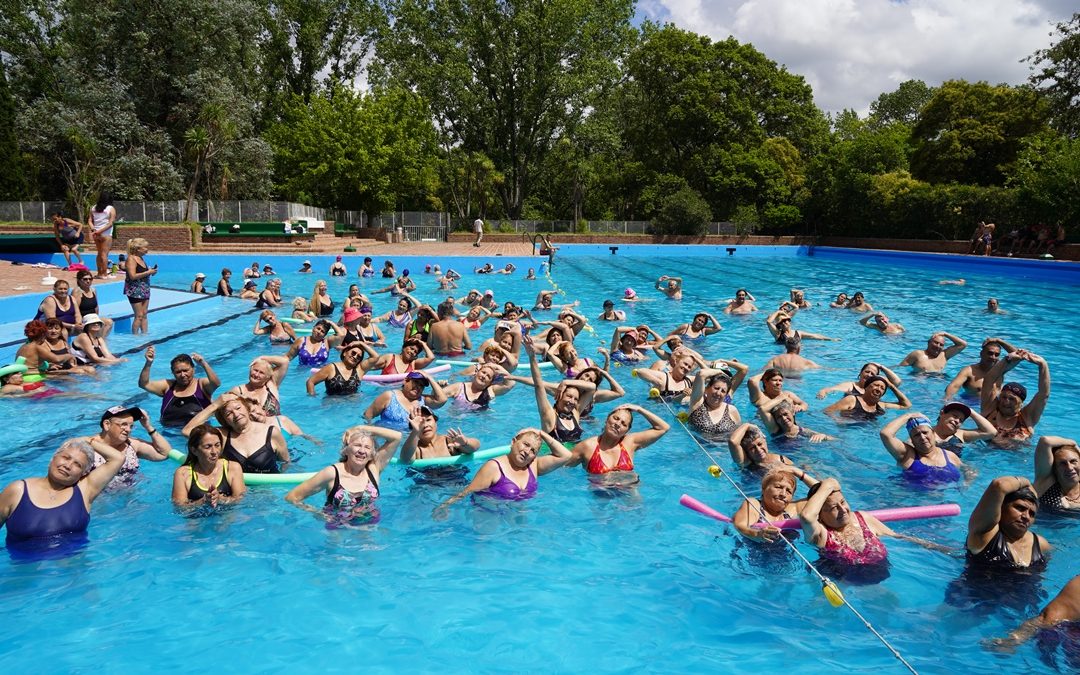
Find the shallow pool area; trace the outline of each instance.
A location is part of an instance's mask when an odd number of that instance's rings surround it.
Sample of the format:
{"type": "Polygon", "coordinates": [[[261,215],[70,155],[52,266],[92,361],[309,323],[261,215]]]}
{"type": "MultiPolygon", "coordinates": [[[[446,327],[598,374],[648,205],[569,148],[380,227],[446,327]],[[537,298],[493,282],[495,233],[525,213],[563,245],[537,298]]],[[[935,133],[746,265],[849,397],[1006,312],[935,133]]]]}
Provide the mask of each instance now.
{"type": "MultiPolygon", "coordinates": [[[[851,612],[828,605],[815,578],[787,550],[766,550],[677,503],[685,492],[730,515],[741,500],[726,480],[709,475],[710,459],[629,368],[614,365],[612,373],[628,392],[624,400],[642,405],[673,424],[664,438],[635,457],[641,485],[620,494],[592,488],[580,466],[540,477],[537,498],[509,504],[458,502],[444,522],[432,518],[432,509],[463,486],[419,485],[395,465],[384,471],[377,525],[342,529],[285,502],[281,486],[253,487],[240,505],[205,518],[181,514],[169,502],[174,462],[143,462],[139,484],[96,500],[87,542],[68,555],[47,558],[0,552],[0,601],[8,610],[9,635],[0,654],[12,672],[86,670],[146,672],[212,663],[242,671],[342,669],[357,661],[381,671],[722,672],[852,670],[902,672],[902,665],[851,612]]],[[[424,264],[451,266],[463,274],[455,298],[474,288],[531,308],[539,290],[558,289],[557,303],[574,301],[593,326],[576,339],[580,354],[596,359],[617,324],[596,320],[607,297],[628,313],[627,325],[646,323],[663,336],[699,311],[714,313],[725,330],[692,346],[708,358],[739,358],[755,372],[779,352],[763,320],[796,287],[815,305],[796,316],[796,328],[840,338],[839,342],[804,341],[802,354],[826,367],[784,383],[810,405],[800,424],[839,437],[834,442],[776,447],[820,477],[836,475],[855,509],[956,502],[961,516],[894,524],[894,529],[953,547],[954,554],[932,552],[903,541],[889,540],[890,574],[877,584],[839,583],[847,598],[916,670],[924,672],[1074,671],[1077,646],[1065,649],[1033,641],[1006,655],[983,647],[982,641],[1011,632],[1080,571],[1080,519],[1041,515],[1034,529],[1055,545],[1046,572],[1026,582],[979,588],[963,582],[966,519],[992,477],[1033,473],[1033,444],[1014,451],[973,445],[962,456],[979,474],[968,484],[914,491],[878,440],[879,423],[840,425],[821,411],[836,398],[816,399],[818,389],[854,378],[867,360],[893,365],[939,330],[967,339],[969,347],[948,363],[948,377],[898,372],[915,409],[935,417],[952,374],[977,359],[982,339],[995,336],[1042,355],[1050,364],[1054,388],[1037,432],[1077,438],[1080,359],[1069,311],[1078,278],[1072,267],[985,265],[954,257],[902,258],[790,247],[728,255],[724,249],[654,253],[623,249],[566,251],[548,277],[535,258],[491,258],[492,264],[517,263],[515,275],[474,275],[479,259],[394,258],[399,271],[407,266],[420,289],[413,295],[433,305],[445,298],[424,264]],[[837,293],[862,291],[870,304],[907,328],[905,335],[884,337],[857,324],[858,314],[827,307],[837,293]],[[726,317],[722,310],[738,288],[749,288],[762,312],[726,317]],[[652,286],[663,273],[684,278],[684,300],[667,301],[652,286]],[[998,297],[1005,314],[985,313],[988,297],[998,297]],[[621,303],[625,288],[634,287],[643,302],[621,303]],[[538,280],[523,279],[528,266],[538,267],[538,280]],[[963,277],[965,285],[938,284],[963,277]]],[[[212,297],[150,313],[148,336],[117,333],[110,342],[128,361],[70,385],[82,395],[37,401],[0,399],[0,415],[11,429],[0,484],[43,473],[53,451],[67,437],[96,433],[102,411],[113,404],[140,405],[156,417],[161,401],[136,387],[144,347],[155,344],[154,378],[167,377],[169,357],[194,350],[211,362],[226,388],[243,383],[253,356],[286,351],[251,333],[257,316],[251,302],[212,297]]],[[[312,258],[317,274],[298,274],[302,257],[147,256],[162,267],[154,285],[184,292],[198,270],[212,289],[222,265],[232,268],[234,289],[252,259],[275,266],[287,300],[310,297],[316,280],[325,279],[339,304],[354,283],[374,300],[377,315],[393,308],[389,294],[370,295],[390,280],[355,277],[363,252],[346,257],[351,276],[336,279],[324,273],[333,257],[312,258]]],[[[306,370],[293,363],[282,387],[282,411],[318,440],[292,439],[293,471],[314,471],[336,460],[342,431],[355,424],[380,388],[366,383],[358,396],[332,399],[305,394],[306,370]]],[[[519,385],[484,412],[440,409],[439,432],[456,427],[488,447],[507,444],[517,429],[539,425],[532,391],[519,385]]],[[[701,443],[749,494],[759,495],[759,478],[734,468],[725,443],[701,443]]],[[[1036,391],[1036,368],[1023,363],[1010,376],[1036,391]]],[[[596,433],[615,403],[599,405],[585,435],[596,433]]],[[[745,421],[754,417],[744,385],[733,398],[745,421]]],[[[400,345],[401,331],[381,325],[392,348],[400,345]]],[[[493,320],[472,335],[475,346],[495,328],[493,320]]],[[[818,553],[802,540],[797,546],[813,562],[818,553]]],[[[170,430],[171,444],[182,451],[185,439],[170,430]]]]}

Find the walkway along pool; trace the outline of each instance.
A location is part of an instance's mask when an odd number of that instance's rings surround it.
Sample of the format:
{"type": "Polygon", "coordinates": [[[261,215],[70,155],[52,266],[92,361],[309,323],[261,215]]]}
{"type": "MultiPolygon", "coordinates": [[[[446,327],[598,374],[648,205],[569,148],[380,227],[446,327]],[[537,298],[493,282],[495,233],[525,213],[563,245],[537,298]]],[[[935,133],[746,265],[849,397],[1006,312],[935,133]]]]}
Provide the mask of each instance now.
{"type": "MultiPolygon", "coordinates": [[[[634,458],[641,485],[623,494],[592,488],[580,467],[541,477],[537,499],[511,504],[459,502],[445,522],[431,519],[432,509],[462,486],[421,485],[392,465],[383,475],[380,523],[360,528],[328,528],[325,520],[284,503],[282,486],[253,487],[241,505],[208,517],[185,517],[168,502],[174,462],[143,463],[138,485],[97,499],[86,545],[59,560],[0,554],[0,599],[8,610],[9,635],[0,652],[11,672],[76,670],[94,664],[109,671],[148,672],[202,663],[232,663],[240,671],[339,669],[357,659],[378,670],[459,671],[791,671],[903,669],[895,657],[849,612],[831,607],[795,555],[745,541],[731,528],[678,505],[684,492],[729,515],[740,503],[731,485],[708,474],[709,462],[663,404],[647,399],[647,385],[623,367],[612,368],[629,402],[640,404],[673,424],[666,437],[634,458]]],[[[1052,396],[1036,432],[1076,438],[1078,352],[1071,313],[1077,267],[1028,261],[980,263],[961,257],[888,255],[837,249],[713,250],[621,247],[614,253],[565,247],[549,279],[523,280],[538,258],[492,258],[495,267],[515,261],[515,275],[474,275],[479,259],[394,259],[418,282],[418,297],[434,305],[443,298],[423,264],[452,266],[464,275],[456,298],[475,288],[530,308],[539,290],[559,287],[558,303],[577,300],[594,327],[577,338],[580,353],[595,359],[616,325],[595,320],[606,297],[628,312],[627,324],[647,323],[663,335],[701,310],[715,314],[725,329],[694,346],[708,358],[737,357],[757,372],[779,349],[764,326],[765,313],[725,317],[721,311],[737,288],[749,288],[762,310],[775,308],[797,286],[815,306],[797,316],[798,328],[840,338],[840,342],[805,342],[802,354],[826,366],[785,383],[811,405],[799,423],[838,437],[838,442],[787,446],[781,450],[820,476],[836,475],[857,510],[957,502],[960,516],[894,523],[894,529],[956,548],[952,556],[889,539],[890,573],[877,584],[838,583],[847,599],[916,669],[926,672],[1071,671],[1075,666],[1061,650],[1034,641],[1007,655],[985,649],[980,642],[1013,630],[1077,573],[1079,523],[1071,517],[1039,515],[1035,528],[1055,546],[1047,571],[1029,583],[1000,585],[989,592],[963,582],[966,518],[993,476],[1032,473],[1033,447],[1005,451],[976,445],[962,455],[979,473],[970,484],[916,491],[910,487],[878,440],[878,424],[842,425],[823,414],[817,390],[853,377],[867,360],[894,365],[938,330],[947,330],[971,344],[947,366],[948,378],[897,371],[916,410],[935,416],[950,375],[976,359],[983,338],[996,335],[1047,358],[1054,378],[1052,396]],[[856,292],[908,329],[903,336],[881,336],[858,325],[856,314],[827,307],[838,292],[856,292]],[[651,287],[661,274],[683,277],[684,300],[667,302],[651,287]],[[984,313],[990,296],[998,298],[1006,314],[984,313]],[[633,287],[644,302],[620,303],[626,287],[633,287]],[[965,285],[938,285],[963,276],[965,285]]],[[[212,363],[226,387],[242,383],[254,355],[285,351],[254,335],[250,302],[211,298],[154,311],[148,336],[115,335],[110,344],[129,360],[75,386],[85,397],[0,401],[0,414],[12,430],[0,483],[43,474],[50,455],[64,438],[96,432],[102,411],[113,404],[140,405],[156,417],[160,401],[135,386],[146,344],[157,345],[153,377],[165,377],[170,356],[196,350],[212,363]]],[[[306,370],[294,363],[282,386],[282,410],[319,441],[290,439],[294,471],[315,471],[336,459],[342,431],[355,423],[380,388],[366,383],[357,398],[307,397],[306,370]]],[[[212,288],[223,265],[239,276],[254,259],[281,272],[286,298],[309,297],[316,279],[325,279],[339,303],[354,282],[368,295],[389,282],[355,277],[363,251],[346,257],[350,277],[326,276],[332,257],[311,258],[317,274],[300,275],[300,257],[148,256],[162,267],[155,285],[182,292],[199,270],[212,288]]],[[[519,385],[484,413],[441,408],[439,429],[460,428],[489,448],[506,444],[518,429],[539,424],[532,392],[519,385]]],[[[759,495],[759,477],[735,469],[724,444],[704,445],[747,494],[759,495]]],[[[0,300],[9,323],[25,319],[26,300],[0,300]]],[[[616,403],[600,405],[584,433],[593,435],[616,403]]],[[[1021,364],[1012,375],[1034,392],[1035,368],[1021,364]]],[[[744,419],[754,417],[744,386],[733,398],[744,419]]],[[[391,308],[389,295],[373,295],[377,314],[391,308]]],[[[818,553],[801,539],[796,546],[812,562],[818,553]]],[[[383,326],[392,347],[400,344],[400,332],[383,326]]],[[[170,433],[173,448],[183,449],[183,438],[170,433]]]]}

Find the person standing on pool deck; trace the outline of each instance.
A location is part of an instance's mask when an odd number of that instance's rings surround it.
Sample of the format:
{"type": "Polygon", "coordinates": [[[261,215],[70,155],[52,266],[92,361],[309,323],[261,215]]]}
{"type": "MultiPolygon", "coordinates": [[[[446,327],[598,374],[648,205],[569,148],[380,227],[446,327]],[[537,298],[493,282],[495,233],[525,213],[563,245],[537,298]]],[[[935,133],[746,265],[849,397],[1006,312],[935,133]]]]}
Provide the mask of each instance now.
{"type": "Polygon", "coordinates": [[[999,338],[988,338],[983,342],[980,352],[980,360],[973,364],[963,367],[945,389],[945,399],[953,399],[962,388],[969,394],[980,394],[985,376],[999,360],[1002,350],[1008,353],[1016,351],[1015,347],[999,338]]]}
{"type": "Polygon", "coordinates": [[[196,353],[176,355],[170,362],[173,379],[150,380],[150,371],[156,355],[156,348],[152,345],[147,348],[144,356],[145,361],[138,379],[138,386],[148,392],[162,398],[160,417],[160,423],[167,427],[182,427],[212,402],[214,392],[221,384],[220,379],[207,361],[200,355],[196,353]],[[196,364],[202,367],[206,375],[200,378],[195,378],[195,368],[196,364]]]}
{"type": "Polygon", "coordinates": [[[476,235],[476,239],[473,245],[475,247],[479,247],[482,241],[484,232],[483,229],[484,224],[481,218],[477,217],[473,223],[473,230],[476,235]]]}
{"type": "Polygon", "coordinates": [[[111,194],[107,192],[101,192],[97,202],[90,212],[88,224],[96,249],[96,273],[95,278],[101,279],[106,277],[109,273],[108,257],[113,238],[115,221],[117,216],[111,194]]]}
{"type": "Polygon", "coordinates": [[[11,482],[0,494],[0,526],[7,526],[7,544],[31,540],[85,532],[90,521],[90,506],[124,465],[124,454],[97,438],[88,443],[82,440],[70,440],[63,443],[51,458],[45,477],[34,477],[11,482]],[[91,471],[96,451],[106,460],[96,471],[91,471]]]}
{"type": "Polygon", "coordinates": [[[429,326],[429,335],[427,341],[433,352],[440,357],[458,358],[464,356],[472,347],[467,328],[461,323],[455,319],[451,309],[440,305],[438,309],[438,320],[429,326]]]}
{"type": "Polygon", "coordinates": [[[948,361],[966,348],[967,342],[949,333],[943,331],[933,334],[930,338],[925,349],[911,351],[897,366],[911,366],[912,371],[930,373],[943,372],[948,361]],[[945,344],[946,339],[950,340],[953,344],[946,349],[945,344]]]}

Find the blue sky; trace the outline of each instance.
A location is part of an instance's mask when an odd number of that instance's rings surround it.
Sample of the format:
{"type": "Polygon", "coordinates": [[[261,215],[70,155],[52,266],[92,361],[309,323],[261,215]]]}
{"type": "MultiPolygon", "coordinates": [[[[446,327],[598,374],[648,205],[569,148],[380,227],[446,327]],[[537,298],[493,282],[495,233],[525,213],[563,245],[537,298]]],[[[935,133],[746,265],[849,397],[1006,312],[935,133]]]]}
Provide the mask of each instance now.
{"type": "Polygon", "coordinates": [[[1015,84],[1026,81],[1030,66],[1020,61],[1036,50],[1050,45],[1052,24],[1070,18],[1078,3],[1047,0],[638,0],[638,18],[666,22],[719,40],[731,35],[741,42],[749,42],[773,60],[807,79],[813,88],[817,105],[830,113],[851,108],[865,115],[870,103],[882,92],[893,91],[903,80],[920,79],[933,86],[949,79],[1015,84]]]}

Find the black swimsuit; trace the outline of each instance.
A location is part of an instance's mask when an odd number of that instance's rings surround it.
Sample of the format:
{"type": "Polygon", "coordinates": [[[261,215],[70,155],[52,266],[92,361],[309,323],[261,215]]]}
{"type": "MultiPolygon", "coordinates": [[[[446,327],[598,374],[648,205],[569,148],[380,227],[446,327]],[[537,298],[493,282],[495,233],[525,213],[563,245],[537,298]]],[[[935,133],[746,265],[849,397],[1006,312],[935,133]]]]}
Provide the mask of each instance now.
{"type": "Polygon", "coordinates": [[[272,446],[272,435],[275,427],[268,427],[264,444],[246,457],[240,454],[233,446],[231,442],[231,431],[227,435],[222,455],[225,459],[235,461],[239,463],[244,473],[278,473],[277,455],[272,446]]]}
{"type": "Polygon", "coordinates": [[[557,414],[556,420],[550,435],[559,441],[565,443],[570,442],[574,443],[578,442],[581,438],[583,431],[577,419],[573,416],[566,417],[557,414]],[[565,420],[568,419],[573,423],[571,427],[560,426],[560,420],[565,420]]]}
{"type": "Polygon", "coordinates": [[[346,380],[343,376],[338,368],[337,364],[331,364],[335,373],[324,381],[326,395],[331,396],[335,396],[357,394],[361,385],[361,380],[358,374],[358,370],[354,369],[350,377],[346,380]]]}
{"type": "Polygon", "coordinates": [[[1043,567],[1046,561],[1042,554],[1038,536],[1032,533],[1034,540],[1032,544],[1030,563],[1026,567],[1018,564],[1014,558],[1000,529],[983,550],[977,553],[967,552],[967,559],[969,564],[986,569],[1004,570],[1033,569],[1043,567]]]}

